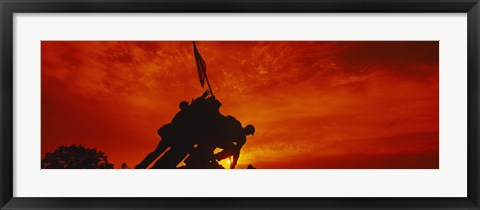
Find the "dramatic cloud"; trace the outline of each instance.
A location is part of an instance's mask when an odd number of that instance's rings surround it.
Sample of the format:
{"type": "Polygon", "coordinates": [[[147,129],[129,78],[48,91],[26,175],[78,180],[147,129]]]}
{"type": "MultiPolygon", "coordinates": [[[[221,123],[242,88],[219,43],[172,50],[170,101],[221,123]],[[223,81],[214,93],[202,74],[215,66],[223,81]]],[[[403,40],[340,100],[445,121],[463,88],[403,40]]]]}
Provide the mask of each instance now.
{"type": "MultiPolygon", "coordinates": [[[[395,42],[253,42],[237,41],[233,42],[197,42],[198,48],[207,65],[207,73],[214,93],[223,104],[221,112],[226,115],[233,115],[244,124],[255,124],[256,134],[248,137],[240,158],[239,167],[244,169],[248,163],[258,168],[438,168],[439,91],[438,42],[399,41],[395,42]]],[[[42,49],[42,155],[53,150],[60,145],[80,144],[104,151],[117,169],[124,161],[132,168],[155,148],[159,140],[156,130],[171,119],[178,111],[178,102],[199,96],[205,90],[200,87],[194,59],[192,42],[91,42],[43,41],[42,49]]]]}

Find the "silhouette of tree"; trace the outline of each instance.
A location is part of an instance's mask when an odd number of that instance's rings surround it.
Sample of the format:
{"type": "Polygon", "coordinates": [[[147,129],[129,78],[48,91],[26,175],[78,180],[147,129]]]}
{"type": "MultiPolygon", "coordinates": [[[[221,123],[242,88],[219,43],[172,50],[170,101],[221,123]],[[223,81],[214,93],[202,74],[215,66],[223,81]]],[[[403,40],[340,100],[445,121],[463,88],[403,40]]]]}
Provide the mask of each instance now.
{"type": "Polygon", "coordinates": [[[76,145],[74,144],[70,146],[61,146],[57,148],[54,152],[46,154],[45,158],[41,160],[41,165],[43,169],[113,169],[113,164],[109,163],[106,156],[104,152],[100,151],[97,152],[96,149],[85,148],[81,145],[76,145]]]}

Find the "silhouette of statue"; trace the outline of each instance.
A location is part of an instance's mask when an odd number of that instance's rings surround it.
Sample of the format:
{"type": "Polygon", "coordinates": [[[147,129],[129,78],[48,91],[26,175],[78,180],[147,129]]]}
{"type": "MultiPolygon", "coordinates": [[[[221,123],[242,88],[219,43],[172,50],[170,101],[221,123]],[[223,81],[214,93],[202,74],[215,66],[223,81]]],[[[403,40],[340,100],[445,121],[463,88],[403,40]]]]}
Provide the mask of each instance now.
{"type": "Polygon", "coordinates": [[[231,169],[234,169],[240,156],[240,150],[246,142],[246,136],[255,134],[255,129],[252,125],[248,125],[243,128],[240,122],[232,116],[228,116],[226,117],[222,117],[222,121],[219,121],[218,124],[214,125],[214,131],[200,141],[195,149],[185,161],[187,168],[222,168],[217,161],[233,156],[233,160],[230,166],[231,169]],[[224,149],[221,152],[214,154],[216,148],[224,149]]]}
{"type": "Polygon", "coordinates": [[[153,169],[164,168],[175,168],[183,159],[186,166],[181,168],[224,168],[217,161],[233,156],[233,160],[230,168],[235,168],[240,155],[240,151],[246,140],[246,136],[251,135],[255,132],[255,128],[251,124],[243,127],[239,121],[232,116],[224,116],[220,113],[219,109],[223,104],[213,96],[209,96],[208,90],[192,101],[190,105],[185,100],[179,104],[180,110],[172,119],[171,123],[165,125],[160,128],[158,134],[162,137],[156,149],[152,152],[139,164],[134,168],[146,168],[159,156],[164,153],[155,163],[152,167],[153,169]],[[221,152],[214,154],[216,148],[224,149],[221,152]]]}
{"type": "Polygon", "coordinates": [[[186,165],[185,168],[192,169],[224,169],[216,160],[211,150],[207,148],[201,146],[197,146],[197,148],[191,152],[185,162],[186,165]]]}
{"type": "MultiPolygon", "coordinates": [[[[157,132],[161,139],[155,150],[147,155],[142,162],[135,166],[136,169],[144,169],[148,167],[154,160],[168,149],[168,147],[178,146],[179,141],[175,142],[175,134],[179,133],[175,127],[179,127],[172,125],[171,123],[163,125],[157,132]]],[[[184,117],[188,111],[188,102],[183,101],[179,104],[180,112],[173,118],[172,123],[182,124],[177,121],[185,121],[184,117]]]]}
{"type": "Polygon", "coordinates": [[[208,97],[210,92],[206,91],[199,97],[195,99],[182,115],[178,114],[172,119],[172,123],[174,130],[174,135],[176,139],[176,147],[173,147],[168,151],[156,162],[152,168],[174,168],[190,153],[194,150],[194,145],[195,145],[212,132],[213,116],[215,113],[219,113],[218,108],[220,107],[218,102],[214,107],[214,98],[208,97]]]}
{"type": "Polygon", "coordinates": [[[174,140],[172,138],[171,140],[171,135],[169,135],[171,132],[171,124],[167,124],[163,126],[157,131],[157,132],[161,139],[155,150],[147,155],[143,160],[142,162],[135,166],[135,169],[144,169],[147,167],[170,146],[170,142],[174,140]]]}
{"type": "Polygon", "coordinates": [[[196,98],[188,106],[188,102],[181,102],[180,107],[181,111],[174,116],[170,124],[165,125],[159,130],[159,134],[162,138],[156,149],[152,152],[139,164],[134,168],[145,168],[159,156],[164,153],[155,163],[152,168],[177,168],[177,165],[184,160],[185,166],[180,168],[224,168],[216,161],[233,156],[233,160],[230,168],[235,168],[240,155],[240,150],[246,142],[246,136],[254,134],[255,129],[251,124],[243,127],[239,121],[231,116],[225,116],[221,114],[219,108],[223,105],[220,101],[216,99],[212,92],[206,72],[206,65],[197,48],[194,41],[193,43],[195,59],[201,86],[204,87],[204,81],[207,81],[208,89],[201,96],[196,98]],[[216,148],[222,149],[221,153],[213,154],[216,148]]]}
{"type": "Polygon", "coordinates": [[[233,156],[233,160],[230,166],[231,169],[234,169],[240,156],[240,151],[243,146],[246,142],[246,136],[254,134],[255,130],[254,125],[249,125],[242,127],[240,122],[231,116],[226,116],[224,122],[223,131],[219,131],[218,134],[214,140],[215,145],[213,146],[223,149],[223,150],[215,155],[216,160],[221,160],[233,156]]]}
{"type": "Polygon", "coordinates": [[[175,115],[171,122],[172,128],[172,135],[175,139],[169,150],[154,164],[153,169],[166,168],[175,168],[186,156],[193,148],[194,144],[192,138],[192,130],[196,127],[192,122],[192,116],[194,116],[195,108],[199,103],[204,103],[199,101],[205,100],[207,93],[204,93],[201,97],[197,98],[189,107],[188,102],[181,102],[180,105],[181,111],[175,115]]]}

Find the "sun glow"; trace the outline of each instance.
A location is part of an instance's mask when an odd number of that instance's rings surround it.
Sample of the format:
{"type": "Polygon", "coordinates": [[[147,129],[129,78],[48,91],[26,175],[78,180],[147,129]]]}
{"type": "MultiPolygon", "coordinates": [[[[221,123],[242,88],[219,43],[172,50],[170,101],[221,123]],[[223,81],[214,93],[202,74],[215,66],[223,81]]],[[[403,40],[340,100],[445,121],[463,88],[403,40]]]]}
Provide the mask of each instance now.
{"type": "Polygon", "coordinates": [[[220,161],[219,162],[220,165],[226,169],[230,169],[231,164],[232,160],[232,159],[231,155],[230,157],[224,159],[220,161]]]}

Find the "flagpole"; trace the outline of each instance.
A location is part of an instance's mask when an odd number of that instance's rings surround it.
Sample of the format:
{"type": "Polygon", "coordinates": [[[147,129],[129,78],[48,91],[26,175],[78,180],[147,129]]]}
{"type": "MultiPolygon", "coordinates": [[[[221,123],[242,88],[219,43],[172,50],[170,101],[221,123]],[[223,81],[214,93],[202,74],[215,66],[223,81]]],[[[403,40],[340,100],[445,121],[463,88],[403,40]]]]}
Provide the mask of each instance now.
{"type": "Polygon", "coordinates": [[[204,72],[205,74],[206,81],[211,95],[214,96],[214,95],[211,88],[208,78],[207,74],[205,73],[207,72],[204,72]]]}
{"type": "MultiPolygon", "coordinates": [[[[204,69],[203,73],[205,76],[206,81],[211,95],[214,96],[214,95],[211,88],[208,78],[206,71],[204,69]]],[[[194,47],[198,52],[198,49],[197,49],[195,41],[193,41],[194,47]]]]}

